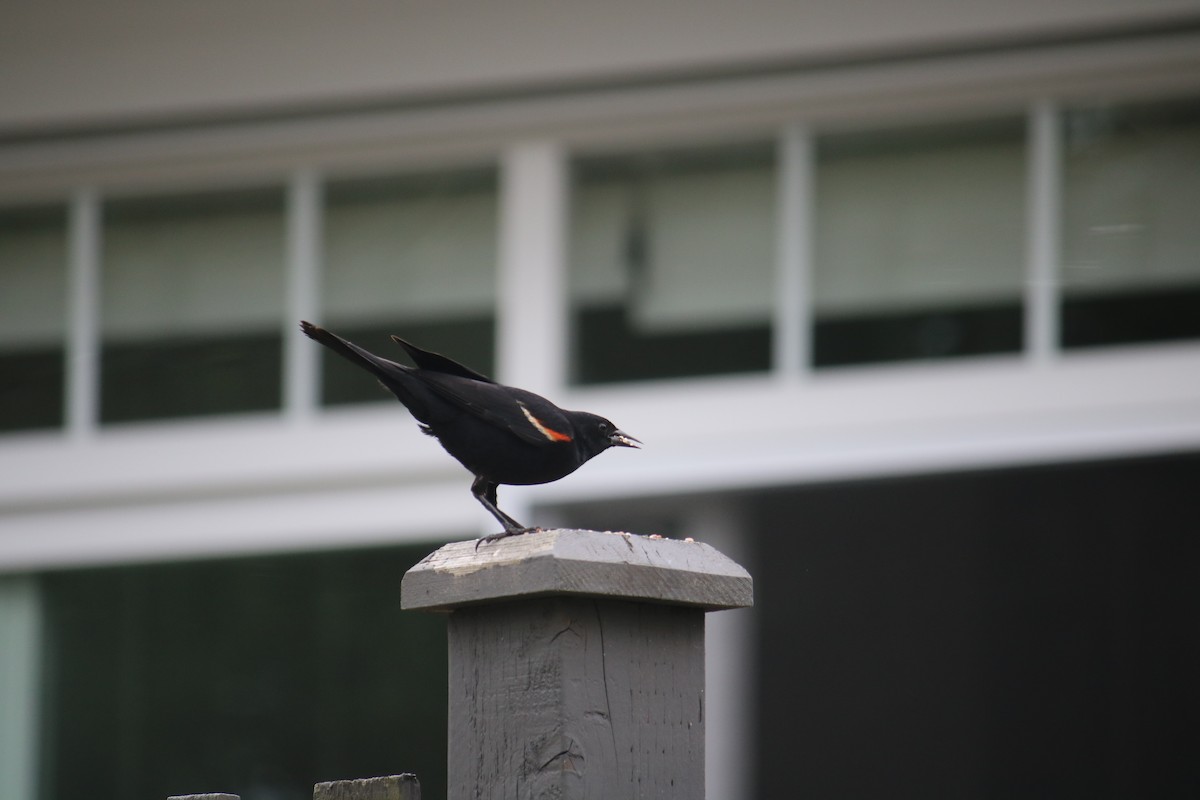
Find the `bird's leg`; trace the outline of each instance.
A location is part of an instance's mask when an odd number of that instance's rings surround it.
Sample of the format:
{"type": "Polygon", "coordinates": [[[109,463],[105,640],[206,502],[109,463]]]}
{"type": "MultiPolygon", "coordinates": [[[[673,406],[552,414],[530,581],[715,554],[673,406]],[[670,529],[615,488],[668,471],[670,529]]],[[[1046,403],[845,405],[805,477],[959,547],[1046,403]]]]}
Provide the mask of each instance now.
{"type": "Polygon", "coordinates": [[[498,484],[478,477],[472,486],[472,493],[490,513],[503,525],[505,532],[511,535],[524,532],[529,529],[499,509],[497,494],[498,484]]]}
{"type": "Polygon", "coordinates": [[[526,533],[536,529],[527,527],[503,512],[498,507],[497,490],[498,484],[477,476],[471,487],[472,493],[481,504],[501,523],[504,528],[503,532],[482,537],[476,545],[477,549],[480,542],[493,541],[510,536],[526,533]]]}

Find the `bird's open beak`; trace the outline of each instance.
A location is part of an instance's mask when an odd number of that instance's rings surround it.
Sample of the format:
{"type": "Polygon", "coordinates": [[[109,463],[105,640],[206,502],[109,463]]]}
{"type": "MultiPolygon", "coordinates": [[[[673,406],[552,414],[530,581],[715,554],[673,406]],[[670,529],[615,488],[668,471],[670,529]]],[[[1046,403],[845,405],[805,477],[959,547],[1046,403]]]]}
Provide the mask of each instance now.
{"type": "Polygon", "coordinates": [[[619,430],[615,430],[610,434],[609,439],[610,445],[640,449],[642,443],[637,439],[619,430]]]}

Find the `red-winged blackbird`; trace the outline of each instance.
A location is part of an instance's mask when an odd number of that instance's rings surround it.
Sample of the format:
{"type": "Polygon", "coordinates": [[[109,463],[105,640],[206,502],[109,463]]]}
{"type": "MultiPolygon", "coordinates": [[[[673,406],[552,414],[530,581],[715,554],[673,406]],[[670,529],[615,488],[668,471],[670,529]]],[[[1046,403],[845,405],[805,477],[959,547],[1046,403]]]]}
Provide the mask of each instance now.
{"type": "Polygon", "coordinates": [[[604,418],[587,412],[563,410],[537,394],[498,383],[442,355],[421,349],[394,335],[390,338],[403,347],[417,367],[410,367],[382,358],[305,320],[300,327],[306,335],[371,373],[410,410],[424,432],[437,438],[445,450],[476,476],[470,491],[505,529],[488,540],[530,531],[497,507],[497,485],[525,485],[551,482],[568,475],[594,456],[613,446],[638,447],[641,443],[604,418]]]}

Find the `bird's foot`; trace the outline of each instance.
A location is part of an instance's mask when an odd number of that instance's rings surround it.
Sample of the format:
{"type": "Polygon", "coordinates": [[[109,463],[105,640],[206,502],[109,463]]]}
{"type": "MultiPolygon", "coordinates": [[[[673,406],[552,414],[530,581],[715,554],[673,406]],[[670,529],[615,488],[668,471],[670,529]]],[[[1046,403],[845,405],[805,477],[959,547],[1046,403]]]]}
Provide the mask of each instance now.
{"type": "Polygon", "coordinates": [[[482,537],[475,542],[475,550],[478,551],[480,544],[494,542],[508,537],[530,533],[540,532],[544,529],[540,527],[521,527],[517,528],[506,528],[504,531],[482,537]]]}

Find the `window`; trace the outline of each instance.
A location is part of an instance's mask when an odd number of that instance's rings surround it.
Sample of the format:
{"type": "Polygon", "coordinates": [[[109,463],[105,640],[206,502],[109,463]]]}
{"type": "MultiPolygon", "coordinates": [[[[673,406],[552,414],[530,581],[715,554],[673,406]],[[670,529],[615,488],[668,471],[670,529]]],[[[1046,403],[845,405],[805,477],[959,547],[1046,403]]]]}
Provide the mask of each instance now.
{"type": "Polygon", "coordinates": [[[284,224],[283,190],[254,190],[108,201],[104,209],[101,324],[103,337],[101,377],[101,420],[105,423],[277,409],[281,402],[281,333],[283,304],[284,224]]]}
{"type": "Polygon", "coordinates": [[[0,431],[62,427],[64,412],[64,362],[67,244],[66,208],[55,206],[8,209],[0,210],[0,431]]]}
{"type": "Polygon", "coordinates": [[[44,620],[41,672],[41,792],[43,797],[163,798],[186,791],[229,790],[245,796],[297,800],[311,797],[314,782],[416,771],[429,797],[445,796],[446,653],[445,622],[437,616],[402,612],[397,601],[397,577],[428,552],[424,546],[70,570],[39,575],[44,620]]]}
{"type": "MultiPolygon", "coordinates": [[[[491,168],[448,173],[334,182],[327,187],[324,236],[325,253],[322,291],[323,316],[330,328],[376,352],[402,352],[387,338],[395,333],[424,348],[442,352],[488,375],[493,372],[495,333],[497,189],[495,171],[491,168]]],[[[379,400],[388,396],[361,372],[332,353],[322,351],[322,397],[327,405],[379,400]]]]}
{"type": "Polygon", "coordinates": [[[1068,348],[1131,342],[1144,342],[1200,337],[1200,97],[1181,102],[1122,106],[1100,105],[1069,109],[1064,118],[1064,179],[1062,213],[1062,345],[1068,348]]]}
{"type": "MultiPolygon", "coordinates": [[[[1030,251],[1027,120],[1018,116],[816,132],[805,198],[813,212],[807,262],[811,292],[797,315],[812,319],[812,366],[821,367],[1017,353],[1024,347],[1025,296],[1059,306],[1058,347],[1200,339],[1200,97],[1170,101],[1076,104],[1061,112],[1061,170],[1036,197],[1060,194],[1059,216],[1039,219],[1057,237],[1059,280],[1025,286],[1030,251]]],[[[567,296],[569,379],[576,385],[764,372],[771,370],[776,281],[780,217],[776,142],[747,141],[579,155],[571,161],[567,296]]],[[[103,201],[100,247],[100,385],[70,388],[98,395],[101,424],[280,409],[282,400],[282,345],[287,270],[307,267],[286,262],[285,190],[279,187],[113,197],[103,201]]],[[[431,172],[333,178],[323,186],[316,309],[327,326],[375,351],[400,355],[387,338],[395,333],[489,374],[494,372],[499,200],[496,168],[486,165],[431,172]]],[[[0,208],[0,432],[63,427],[69,217],[63,204],[0,208]]],[[[321,349],[320,396],[325,407],[389,399],[360,371],[321,349]]]]}
{"type": "Polygon", "coordinates": [[[768,143],[745,146],[665,151],[578,159],[573,166],[569,281],[573,381],[583,384],[768,370],[770,363],[770,320],[775,259],[776,191],[774,147],[768,143]]]}
{"type": "Polygon", "coordinates": [[[1022,344],[1022,291],[1025,257],[1025,167],[1023,119],[1011,119],[864,132],[828,134],[817,138],[815,175],[814,360],[817,367],[1018,351],[1022,344]]]}

